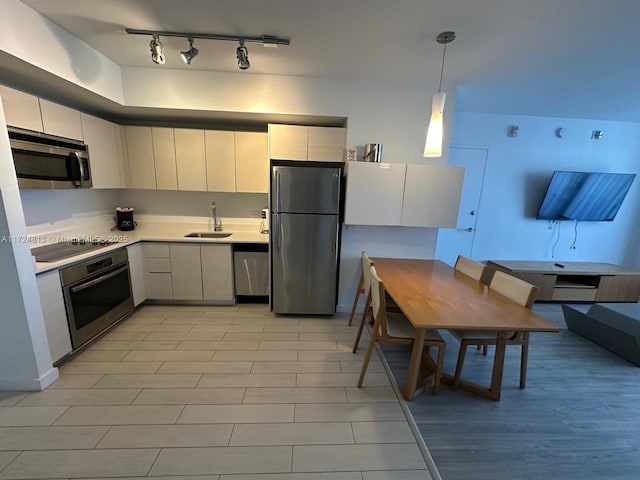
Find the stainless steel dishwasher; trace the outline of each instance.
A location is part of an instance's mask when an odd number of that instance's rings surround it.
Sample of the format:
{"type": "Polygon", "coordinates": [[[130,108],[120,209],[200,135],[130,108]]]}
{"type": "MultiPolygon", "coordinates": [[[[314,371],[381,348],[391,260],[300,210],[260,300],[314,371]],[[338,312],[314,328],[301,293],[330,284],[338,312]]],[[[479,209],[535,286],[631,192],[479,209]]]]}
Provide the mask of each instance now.
{"type": "Polygon", "coordinates": [[[264,244],[234,244],[234,258],[235,292],[237,301],[268,301],[269,289],[269,284],[268,245],[264,244]]]}

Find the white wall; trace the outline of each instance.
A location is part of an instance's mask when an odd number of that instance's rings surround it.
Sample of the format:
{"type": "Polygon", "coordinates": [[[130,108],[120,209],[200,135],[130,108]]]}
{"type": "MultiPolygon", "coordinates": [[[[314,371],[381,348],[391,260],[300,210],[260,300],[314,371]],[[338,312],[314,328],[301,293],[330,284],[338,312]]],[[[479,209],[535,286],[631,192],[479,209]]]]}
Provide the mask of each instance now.
{"type": "Polygon", "coordinates": [[[123,194],[116,190],[101,190],[89,189],[67,190],[50,190],[30,189],[20,191],[26,225],[30,227],[39,225],[41,229],[54,230],[64,229],[65,225],[72,229],[74,223],[94,219],[96,216],[114,212],[115,207],[121,206],[119,200],[123,194]]]}
{"type": "Polygon", "coordinates": [[[58,371],[52,365],[29,245],[26,241],[27,230],[24,219],[2,107],[0,102],[0,307],[0,390],[39,390],[49,385],[58,377],[58,371]]]}
{"type": "Polygon", "coordinates": [[[108,58],[60,27],[17,0],[2,0],[0,20],[0,50],[71,82],[119,103],[123,102],[121,71],[119,66],[108,58]]]}
{"type": "Polygon", "coordinates": [[[557,118],[466,113],[456,113],[451,144],[481,146],[489,149],[485,176],[472,255],[479,260],[504,259],[587,261],[611,262],[629,266],[638,265],[640,201],[640,176],[635,181],[614,222],[579,222],[576,249],[570,249],[574,239],[574,222],[560,223],[560,236],[552,255],[552,248],[558,237],[558,225],[551,225],[546,221],[534,220],[553,170],[620,172],[640,173],[640,125],[631,123],[557,118]],[[519,134],[514,139],[506,134],[509,125],[519,125],[519,134]],[[606,132],[601,140],[592,140],[590,134],[596,129],[606,132]],[[566,135],[562,138],[555,137],[555,130],[560,127],[566,128],[566,135]]]}

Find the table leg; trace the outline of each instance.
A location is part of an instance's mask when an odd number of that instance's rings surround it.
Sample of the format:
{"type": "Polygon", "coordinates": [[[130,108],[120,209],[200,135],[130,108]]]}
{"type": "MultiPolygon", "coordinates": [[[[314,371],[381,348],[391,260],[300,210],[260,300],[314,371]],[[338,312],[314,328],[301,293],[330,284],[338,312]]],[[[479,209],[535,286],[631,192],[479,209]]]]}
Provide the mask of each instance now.
{"type": "Polygon", "coordinates": [[[506,344],[506,332],[500,330],[497,334],[491,382],[489,390],[489,397],[494,400],[499,401],[501,394],[501,388],[503,375],[506,344]]]}
{"type": "Polygon", "coordinates": [[[415,396],[423,349],[426,330],[422,328],[415,328],[415,336],[406,380],[402,392],[405,399],[410,401],[415,396]]]}

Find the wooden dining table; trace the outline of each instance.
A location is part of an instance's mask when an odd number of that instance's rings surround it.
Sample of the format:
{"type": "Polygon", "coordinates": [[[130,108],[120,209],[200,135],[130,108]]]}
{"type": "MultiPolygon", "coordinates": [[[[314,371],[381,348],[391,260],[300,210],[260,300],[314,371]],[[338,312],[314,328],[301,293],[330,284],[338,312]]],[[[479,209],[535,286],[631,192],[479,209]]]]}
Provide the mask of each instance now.
{"type": "MultiPolygon", "coordinates": [[[[514,332],[559,332],[560,326],[492,290],[485,285],[461,273],[439,260],[372,258],[374,266],[387,292],[415,328],[415,334],[407,376],[402,392],[405,399],[410,400],[416,395],[425,333],[429,329],[464,330],[484,330],[496,332],[496,342],[490,386],[486,387],[463,379],[457,384],[461,388],[497,401],[500,400],[507,334],[514,332]]],[[[446,374],[442,377],[444,383],[451,383],[452,377],[446,374]]]]}

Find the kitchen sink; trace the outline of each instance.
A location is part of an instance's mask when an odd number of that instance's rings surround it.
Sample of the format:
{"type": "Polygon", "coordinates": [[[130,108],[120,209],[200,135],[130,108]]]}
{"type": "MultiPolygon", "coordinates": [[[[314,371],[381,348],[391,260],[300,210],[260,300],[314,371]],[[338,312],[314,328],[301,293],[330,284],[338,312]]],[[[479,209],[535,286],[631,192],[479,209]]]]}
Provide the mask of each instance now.
{"type": "Polygon", "coordinates": [[[183,237],[194,238],[226,238],[232,235],[232,233],[212,232],[194,232],[187,234],[183,237]]]}

